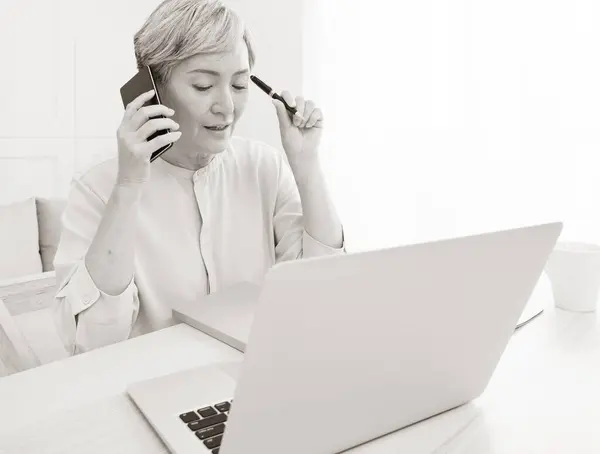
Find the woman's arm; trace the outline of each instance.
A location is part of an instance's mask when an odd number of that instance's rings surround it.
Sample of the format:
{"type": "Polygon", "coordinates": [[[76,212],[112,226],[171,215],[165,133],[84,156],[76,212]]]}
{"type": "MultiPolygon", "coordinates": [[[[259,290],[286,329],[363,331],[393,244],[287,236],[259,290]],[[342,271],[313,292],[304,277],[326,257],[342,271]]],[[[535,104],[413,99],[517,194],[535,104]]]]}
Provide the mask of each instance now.
{"type": "MultiPolygon", "coordinates": [[[[281,101],[274,99],[273,103],[276,108],[282,142],[297,188],[299,194],[304,231],[308,236],[303,238],[302,252],[305,257],[315,254],[328,253],[327,248],[344,251],[343,229],[328,191],[319,159],[319,146],[323,129],[323,116],[321,110],[315,106],[315,103],[300,96],[293,98],[289,92],[283,91],[281,95],[289,106],[296,107],[297,113],[292,116],[286,109],[281,101]]],[[[294,209],[295,188],[291,188],[286,173],[280,166],[280,189],[282,205],[289,205],[294,209]]]]}
{"type": "Polygon", "coordinates": [[[74,180],[67,206],[62,217],[63,230],[54,263],[56,271],[58,286],[55,302],[55,320],[67,352],[75,354],[128,339],[139,309],[139,301],[136,287],[133,280],[134,236],[137,211],[136,206],[139,195],[136,189],[116,187],[106,204],[82,180],[74,180]]]}
{"type": "Polygon", "coordinates": [[[138,205],[143,188],[138,185],[130,185],[126,186],[116,185],[108,202],[94,238],[85,256],[85,264],[92,278],[99,290],[109,295],[119,295],[123,293],[133,278],[134,272],[135,242],[135,235],[137,224],[138,205]]]}
{"type": "Polygon", "coordinates": [[[271,151],[276,158],[277,185],[277,194],[273,219],[275,246],[275,256],[276,262],[305,258],[341,254],[345,253],[345,248],[342,227],[330,197],[327,191],[324,178],[320,168],[314,167],[306,168],[306,173],[295,167],[296,178],[290,165],[279,151],[272,149],[271,151]]]}
{"type": "Polygon", "coordinates": [[[169,118],[175,112],[163,105],[143,105],[155,95],[152,90],[140,95],[127,105],[120,125],[117,131],[118,155],[118,168],[115,185],[106,204],[89,188],[82,181],[76,181],[63,218],[63,230],[55,261],[58,276],[62,277],[57,299],[57,321],[64,336],[67,349],[73,353],[99,347],[127,339],[139,310],[139,300],[134,280],[135,235],[137,227],[138,209],[143,189],[150,176],[150,160],[152,153],[164,146],[176,142],[181,136],[178,124],[169,118]],[[160,129],[172,129],[169,133],[147,140],[160,129]]]}
{"type": "Polygon", "coordinates": [[[313,160],[303,161],[299,163],[289,162],[297,185],[302,207],[304,229],[308,234],[321,243],[332,248],[338,249],[343,247],[343,229],[336,210],[329,193],[321,166],[317,157],[313,160]]]}

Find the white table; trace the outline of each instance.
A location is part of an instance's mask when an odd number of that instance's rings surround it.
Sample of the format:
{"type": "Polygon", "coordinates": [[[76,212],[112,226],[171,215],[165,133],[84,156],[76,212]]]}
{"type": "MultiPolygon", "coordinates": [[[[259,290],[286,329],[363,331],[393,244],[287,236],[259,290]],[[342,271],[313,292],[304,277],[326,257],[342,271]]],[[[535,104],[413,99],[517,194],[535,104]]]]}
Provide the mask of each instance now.
{"type": "MultiPolygon", "coordinates": [[[[576,314],[548,308],[546,312],[514,334],[486,392],[472,403],[348,451],[354,454],[424,453],[507,454],[600,453],[600,324],[595,314],[576,314]]],[[[124,392],[127,383],[214,362],[241,359],[240,353],[185,325],[177,326],[1,379],[0,384],[0,454],[115,453],[140,454],[167,453],[166,449],[124,392]]]]}

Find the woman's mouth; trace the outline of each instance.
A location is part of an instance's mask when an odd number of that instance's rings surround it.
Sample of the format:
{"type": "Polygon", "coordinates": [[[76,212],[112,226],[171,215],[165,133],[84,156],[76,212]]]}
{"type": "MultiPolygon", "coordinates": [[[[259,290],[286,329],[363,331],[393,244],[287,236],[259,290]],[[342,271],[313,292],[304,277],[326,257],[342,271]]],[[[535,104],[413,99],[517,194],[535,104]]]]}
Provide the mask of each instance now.
{"type": "Polygon", "coordinates": [[[218,132],[222,132],[228,129],[230,125],[231,124],[223,124],[225,125],[221,125],[203,126],[207,129],[211,131],[218,132]]]}

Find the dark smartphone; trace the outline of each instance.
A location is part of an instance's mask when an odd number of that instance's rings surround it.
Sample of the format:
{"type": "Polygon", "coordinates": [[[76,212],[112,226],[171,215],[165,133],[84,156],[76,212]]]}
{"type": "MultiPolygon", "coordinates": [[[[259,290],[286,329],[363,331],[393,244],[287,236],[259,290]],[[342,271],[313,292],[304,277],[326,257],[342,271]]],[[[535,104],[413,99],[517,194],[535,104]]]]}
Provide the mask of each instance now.
{"type": "MultiPolygon", "coordinates": [[[[161,104],[160,96],[153,77],[151,70],[149,66],[145,66],[123,86],[120,90],[124,108],[132,101],[140,95],[151,90],[155,91],[154,97],[145,103],[144,106],[157,104],[161,104]]],[[[163,147],[152,153],[150,160],[152,162],[173,146],[173,142],[163,147]]],[[[160,135],[170,132],[168,129],[157,131],[147,138],[147,142],[160,135]]],[[[151,118],[165,118],[164,115],[151,118]]]]}

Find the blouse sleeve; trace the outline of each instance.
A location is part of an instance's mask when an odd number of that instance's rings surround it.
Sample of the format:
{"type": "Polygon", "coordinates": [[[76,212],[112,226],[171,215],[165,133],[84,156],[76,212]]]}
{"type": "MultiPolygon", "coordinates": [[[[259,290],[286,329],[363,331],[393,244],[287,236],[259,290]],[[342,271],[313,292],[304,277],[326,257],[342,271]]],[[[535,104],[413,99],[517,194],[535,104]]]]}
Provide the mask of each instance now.
{"type": "Polygon", "coordinates": [[[334,248],[320,242],[310,235],[304,228],[302,214],[302,207],[299,192],[293,174],[289,165],[282,155],[278,152],[279,160],[279,169],[277,193],[274,216],[275,253],[277,262],[288,260],[346,253],[344,240],[340,248],[334,248]]]}
{"type": "Polygon", "coordinates": [[[58,289],[54,303],[54,317],[59,333],[68,352],[75,354],[125,340],[129,337],[131,328],[139,310],[139,301],[137,289],[133,279],[121,294],[117,295],[106,294],[98,288],[89,273],[85,264],[85,256],[101,221],[105,205],[101,198],[80,180],[74,180],[66,207],[62,217],[62,232],[54,263],[57,279],[58,289]]]}

